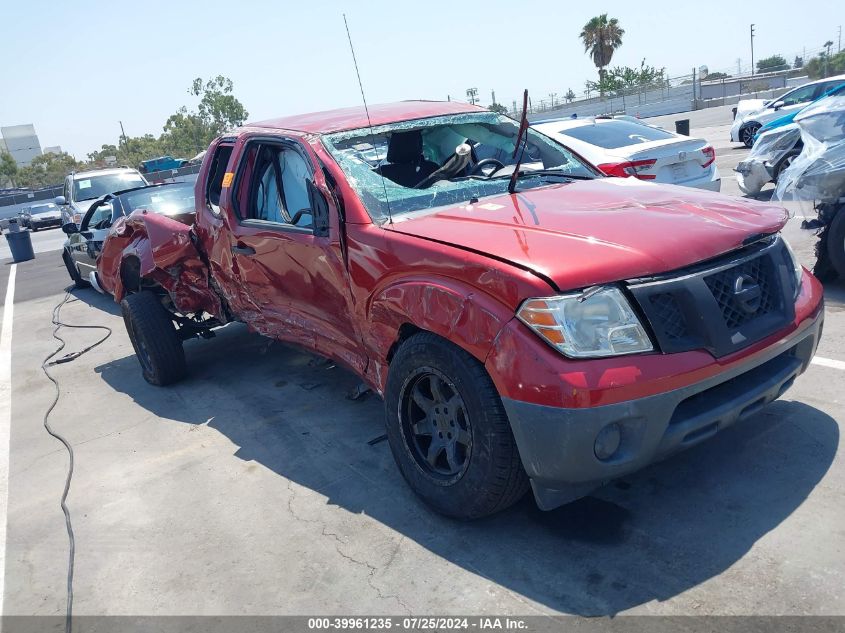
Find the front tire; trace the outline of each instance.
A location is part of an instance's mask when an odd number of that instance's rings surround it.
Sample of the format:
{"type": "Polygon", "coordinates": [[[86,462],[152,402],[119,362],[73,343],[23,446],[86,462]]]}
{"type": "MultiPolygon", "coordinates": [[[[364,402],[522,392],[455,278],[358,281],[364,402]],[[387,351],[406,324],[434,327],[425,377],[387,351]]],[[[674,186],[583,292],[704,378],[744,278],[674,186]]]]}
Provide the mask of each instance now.
{"type": "Polygon", "coordinates": [[[840,207],[829,227],[826,238],[827,255],[830,262],[840,279],[845,280],[845,207],[840,207]]]}
{"type": "Polygon", "coordinates": [[[801,152],[801,150],[792,150],[782,158],[775,167],[773,171],[773,182],[777,183],[782,173],[791,165],[794,160],[801,152]]]}
{"type": "Polygon", "coordinates": [[[754,141],[754,136],[762,125],[758,123],[750,123],[742,128],[740,131],[740,139],[746,148],[752,148],[754,141]]]}
{"type": "Polygon", "coordinates": [[[80,289],[88,287],[89,283],[83,279],[79,272],[77,265],[67,251],[66,249],[63,252],[62,258],[67,269],[69,275],[74,284],[75,288],[80,289]]]}
{"type": "Polygon", "coordinates": [[[403,342],[391,361],[385,395],[387,434],[392,453],[402,475],[416,494],[437,512],[457,519],[475,519],[501,511],[517,502],[528,490],[528,483],[500,396],[482,364],[465,351],[432,333],[419,333],[403,342]]]}
{"type": "Polygon", "coordinates": [[[121,308],[125,325],[137,357],[141,366],[144,379],[152,385],[163,386],[180,381],[186,375],[186,364],[183,346],[171,317],[153,292],[144,291],[126,296],[121,303],[121,308]]]}

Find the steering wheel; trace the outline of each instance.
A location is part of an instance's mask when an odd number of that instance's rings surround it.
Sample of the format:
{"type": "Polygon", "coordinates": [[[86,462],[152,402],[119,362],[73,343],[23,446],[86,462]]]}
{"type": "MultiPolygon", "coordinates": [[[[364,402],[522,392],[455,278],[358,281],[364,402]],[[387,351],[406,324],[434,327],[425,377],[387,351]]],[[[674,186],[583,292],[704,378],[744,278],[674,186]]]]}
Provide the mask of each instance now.
{"type": "Polygon", "coordinates": [[[505,165],[500,161],[494,158],[486,158],[475,164],[471,171],[471,175],[479,175],[490,176],[497,171],[505,167],[505,165]],[[496,167],[491,171],[484,172],[484,168],[492,165],[496,167]]]}

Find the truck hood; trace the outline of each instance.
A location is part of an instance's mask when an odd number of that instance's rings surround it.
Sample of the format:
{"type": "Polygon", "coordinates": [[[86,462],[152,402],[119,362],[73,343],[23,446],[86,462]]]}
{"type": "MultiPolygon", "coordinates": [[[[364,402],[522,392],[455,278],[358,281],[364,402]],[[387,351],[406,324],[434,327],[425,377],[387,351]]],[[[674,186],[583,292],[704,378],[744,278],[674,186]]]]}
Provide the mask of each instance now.
{"type": "Polygon", "coordinates": [[[530,270],[551,282],[561,291],[671,271],[718,256],[741,246],[750,237],[778,232],[789,217],[783,207],[683,187],[645,183],[632,179],[604,178],[542,187],[517,193],[484,198],[480,203],[448,207],[433,213],[396,219],[386,229],[467,249],[530,270]]]}

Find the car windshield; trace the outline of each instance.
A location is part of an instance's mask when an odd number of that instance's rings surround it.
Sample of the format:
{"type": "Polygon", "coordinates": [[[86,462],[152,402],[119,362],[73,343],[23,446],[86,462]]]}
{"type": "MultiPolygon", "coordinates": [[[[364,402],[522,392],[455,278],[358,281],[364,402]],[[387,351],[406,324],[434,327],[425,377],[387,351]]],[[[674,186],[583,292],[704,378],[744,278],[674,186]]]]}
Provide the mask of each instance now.
{"type": "Polygon", "coordinates": [[[54,204],[50,203],[51,204],[46,204],[34,205],[30,208],[29,212],[32,214],[36,214],[54,211],[58,210],[54,204]]]}
{"type": "Polygon", "coordinates": [[[638,123],[621,120],[611,120],[558,130],[563,135],[606,149],[612,149],[674,138],[674,135],[669,132],[638,123]]]}
{"type": "MultiPolygon", "coordinates": [[[[509,179],[516,162],[513,155],[520,123],[507,117],[489,112],[478,112],[421,119],[331,134],[323,137],[324,144],[336,160],[373,219],[379,221],[398,214],[461,203],[507,192],[509,179]]],[[[531,188],[554,182],[566,182],[560,176],[576,178],[594,178],[598,173],[557,142],[532,129],[528,133],[528,140],[519,171],[552,170],[556,173],[543,172],[544,177],[528,178],[520,182],[520,188],[531,188]]]]}
{"type": "Polygon", "coordinates": [[[96,199],[113,192],[145,185],[146,184],[138,173],[125,172],[75,178],[73,184],[74,201],[96,199]]]}
{"type": "Polygon", "coordinates": [[[124,212],[127,216],[137,209],[145,209],[157,213],[169,215],[189,212],[194,210],[194,185],[189,183],[178,183],[168,185],[156,186],[140,189],[122,194],[119,197],[124,212]]]}

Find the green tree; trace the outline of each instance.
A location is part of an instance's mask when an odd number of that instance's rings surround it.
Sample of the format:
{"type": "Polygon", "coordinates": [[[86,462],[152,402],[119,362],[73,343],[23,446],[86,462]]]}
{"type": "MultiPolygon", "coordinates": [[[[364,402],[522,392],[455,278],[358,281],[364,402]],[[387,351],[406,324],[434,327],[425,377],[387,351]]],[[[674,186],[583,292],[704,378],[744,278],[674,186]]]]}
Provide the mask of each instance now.
{"type": "Polygon", "coordinates": [[[8,180],[12,187],[16,187],[16,177],[18,173],[17,163],[8,151],[0,151],[0,183],[4,180],[8,180]]]}
{"type": "Polygon", "coordinates": [[[488,108],[490,110],[502,114],[507,114],[508,110],[504,105],[496,103],[492,103],[488,108]]]}
{"type": "Polygon", "coordinates": [[[705,80],[709,81],[714,80],[730,78],[732,76],[723,72],[713,72],[715,73],[710,73],[706,76],[705,80]]]}
{"type": "Polygon", "coordinates": [[[793,68],[795,69],[799,69],[803,67],[803,58],[800,56],[796,56],[793,63],[793,68]]]}
{"type": "Polygon", "coordinates": [[[785,58],[780,55],[772,55],[772,56],[759,60],[756,65],[758,72],[771,72],[789,69],[789,65],[785,58]]]}
{"type": "Polygon", "coordinates": [[[620,26],[616,18],[607,19],[607,13],[591,18],[584,26],[579,36],[584,46],[585,53],[589,54],[599,73],[599,84],[593,84],[602,87],[602,80],[605,74],[605,68],[609,65],[614,53],[622,44],[622,38],[625,32],[620,26]]]}
{"type": "Polygon", "coordinates": [[[575,92],[570,88],[565,94],[564,97],[568,104],[575,100],[576,96],[575,92]]]}
{"type": "Polygon", "coordinates": [[[204,82],[201,78],[195,78],[188,93],[200,99],[196,110],[189,110],[185,105],[167,119],[160,142],[165,152],[180,157],[190,157],[206,148],[215,137],[229,129],[242,125],[248,117],[248,113],[240,101],[232,94],[234,89],[232,80],[221,75],[204,82]]]}
{"type": "Polygon", "coordinates": [[[59,185],[67,174],[81,166],[73,157],[66,153],[55,154],[49,153],[35,157],[28,166],[18,169],[18,185],[35,188],[59,185]]]}
{"type": "Polygon", "coordinates": [[[636,89],[649,88],[665,80],[665,68],[658,69],[647,64],[644,58],[639,68],[623,67],[615,67],[610,70],[606,70],[599,82],[589,82],[591,90],[598,91],[602,94],[612,94],[623,91],[632,91],[636,89]]]}
{"type": "Polygon", "coordinates": [[[87,155],[90,165],[103,166],[107,157],[115,156],[118,164],[139,167],[141,162],[164,155],[169,155],[179,158],[189,158],[206,148],[215,137],[228,129],[242,125],[249,114],[233,94],[233,82],[225,77],[219,76],[206,82],[200,78],[194,79],[188,93],[200,99],[195,110],[189,110],[187,106],[183,106],[167,119],[163,127],[163,132],[159,137],[149,134],[137,137],[121,137],[117,144],[105,144],[98,150],[87,155]]]}
{"type": "Polygon", "coordinates": [[[828,56],[824,51],[807,61],[804,68],[810,78],[815,79],[833,75],[845,74],[845,51],[828,56]]]}

